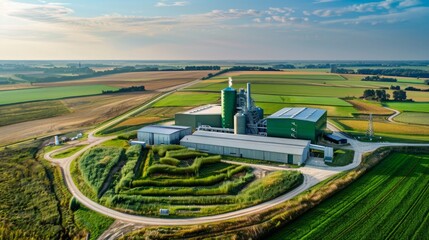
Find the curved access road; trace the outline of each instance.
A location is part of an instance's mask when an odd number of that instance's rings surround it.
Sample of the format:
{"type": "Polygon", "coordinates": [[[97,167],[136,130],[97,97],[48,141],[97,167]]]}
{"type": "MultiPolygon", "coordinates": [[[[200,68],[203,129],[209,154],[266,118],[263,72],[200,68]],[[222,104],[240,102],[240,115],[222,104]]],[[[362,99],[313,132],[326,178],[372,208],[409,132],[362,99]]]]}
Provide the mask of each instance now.
{"type": "MultiPolygon", "coordinates": [[[[116,137],[117,136],[101,137],[95,137],[96,133],[148,107],[155,102],[173,92],[181,88],[194,84],[197,80],[168,91],[151,101],[140,107],[110,121],[90,132],[88,138],[86,147],[69,157],[61,159],[53,159],[52,154],[62,151],[66,148],[62,148],[45,154],[45,159],[57,164],[63,169],[65,182],[72,195],[82,204],[90,209],[118,220],[147,225],[189,225],[216,222],[250,215],[260,211],[266,210],[294,197],[318,183],[342,171],[353,169],[359,165],[361,161],[363,153],[373,151],[379,147],[388,146],[425,146],[429,147],[429,144],[413,144],[391,143],[365,143],[349,138],[338,131],[333,125],[329,124],[329,128],[334,129],[335,133],[347,138],[352,147],[355,151],[354,159],[352,164],[342,167],[316,166],[306,165],[305,167],[294,169],[302,172],[304,176],[304,181],[301,185],[289,192],[272,200],[247,208],[227,213],[212,216],[182,219],[168,219],[140,216],[124,213],[110,209],[93,201],[82,194],[73,181],[71,176],[70,169],[71,162],[88,149],[116,137]]],[[[244,164],[270,170],[285,170],[285,168],[279,167],[262,165],[244,164]]]]}
{"type": "Polygon", "coordinates": [[[401,112],[400,112],[397,110],[391,108],[385,107],[384,108],[386,109],[394,112],[394,114],[393,114],[390,116],[389,116],[387,120],[390,122],[397,122],[393,120],[395,119],[394,118],[398,116],[398,114],[399,116],[401,112]]]}

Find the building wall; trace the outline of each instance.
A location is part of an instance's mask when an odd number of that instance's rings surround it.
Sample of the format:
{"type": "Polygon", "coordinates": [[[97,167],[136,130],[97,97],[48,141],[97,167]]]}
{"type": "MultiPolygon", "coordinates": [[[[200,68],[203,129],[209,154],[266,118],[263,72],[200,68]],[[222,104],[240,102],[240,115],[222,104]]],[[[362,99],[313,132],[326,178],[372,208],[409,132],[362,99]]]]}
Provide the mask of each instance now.
{"type": "MultiPolygon", "coordinates": [[[[180,144],[186,147],[213,154],[225,155],[230,156],[247,158],[263,160],[278,162],[283,163],[288,163],[289,154],[285,153],[280,153],[267,151],[263,151],[248,149],[237,148],[232,146],[216,146],[207,144],[186,142],[182,141],[180,144]]],[[[304,155],[290,155],[293,164],[300,164],[304,163],[307,158],[308,149],[304,149],[304,155]]]]}
{"type": "Polygon", "coordinates": [[[178,144],[180,143],[180,139],[187,135],[191,135],[192,133],[192,129],[190,128],[188,129],[184,129],[180,131],[170,134],[153,133],[141,131],[138,131],[137,135],[138,139],[138,141],[143,141],[150,145],[157,145],[166,144],[164,145],[173,144],[178,144]]]}
{"type": "Polygon", "coordinates": [[[154,137],[153,133],[144,132],[140,131],[138,131],[137,135],[138,141],[142,141],[148,143],[146,144],[152,145],[154,144],[154,140],[153,137],[154,137]]]}
{"type": "Polygon", "coordinates": [[[175,125],[186,126],[192,127],[192,129],[196,129],[198,126],[203,125],[209,125],[213,127],[222,127],[222,121],[221,116],[222,115],[218,114],[198,115],[181,113],[179,113],[175,115],[175,125]]]}
{"type": "Polygon", "coordinates": [[[315,142],[317,137],[316,136],[316,127],[315,129],[316,124],[312,122],[299,120],[277,118],[279,119],[271,118],[267,118],[267,135],[270,137],[278,137],[289,138],[306,139],[315,142]],[[297,130],[296,133],[291,130],[294,128],[297,130]],[[296,137],[292,137],[294,133],[296,137]]]}

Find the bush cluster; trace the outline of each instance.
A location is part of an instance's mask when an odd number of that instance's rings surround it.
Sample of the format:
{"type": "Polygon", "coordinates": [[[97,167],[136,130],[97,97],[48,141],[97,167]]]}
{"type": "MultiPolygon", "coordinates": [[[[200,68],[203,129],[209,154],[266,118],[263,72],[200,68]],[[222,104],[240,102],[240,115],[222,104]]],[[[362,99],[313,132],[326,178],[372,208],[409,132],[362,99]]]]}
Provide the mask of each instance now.
{"type": "Polygon", "coordinates": [[[121,177],[118,183],[115,187],[115,192],[119,193],[119,190],[125,187],[130,187],[135,175],[135,170],[138,162],[141,156],[142,145],[135,145],[133,146],[132,146],[126,151],[125,155],[127,159],[127,161],[123,168],[121,170],[121,177]]]}

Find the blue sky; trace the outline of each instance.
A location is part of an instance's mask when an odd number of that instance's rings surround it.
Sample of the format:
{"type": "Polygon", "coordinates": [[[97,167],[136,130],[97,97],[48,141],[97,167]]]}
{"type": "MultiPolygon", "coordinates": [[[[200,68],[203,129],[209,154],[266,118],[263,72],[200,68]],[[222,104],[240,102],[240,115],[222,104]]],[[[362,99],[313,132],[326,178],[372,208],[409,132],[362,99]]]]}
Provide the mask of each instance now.
{"type": "Polygon", "coordinates": [[[175,0],[72,0],[63,2],[42,0],[0,0],[0,59],[6,60],[19,59],[110,59],[174,60],[176,59],[255,60],[429,60],[429,1],[417,0],[349,1],[343,0],[316,0],[310,1],[288,0],[175,0]]]}

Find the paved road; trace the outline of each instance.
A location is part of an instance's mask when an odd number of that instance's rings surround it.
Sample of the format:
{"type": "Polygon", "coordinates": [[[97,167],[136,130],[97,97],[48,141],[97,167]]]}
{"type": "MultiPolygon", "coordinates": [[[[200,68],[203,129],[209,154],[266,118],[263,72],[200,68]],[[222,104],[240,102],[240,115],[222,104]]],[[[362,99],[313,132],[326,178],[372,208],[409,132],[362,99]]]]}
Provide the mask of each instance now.
{"type": "Polygon", "coordinates": [[[394,119],[394,118],[400,114],[401,113],[397,110],[391,108],[385,107],[384,108],[386,109],[394,112],[394,114],[393,114],[390,116],[389,116],[387,120],[390,122],[395,122],[394,119]]]}
{"type": "MultiPolygon", "coordinates": [[[[348,139],[351,146],[355,151],[354,159],[352,164],[342,167],[316,166],[312,166],[308,164],[304,167],[295,169],[302,172],[304,176],[304,183],[298,187],[287,193],[274,199],[255,206],[227,213],[212,216],[182,219],[164,219],[140,216],[124,213],[110,209],[92,201],[81,193],[73,181],[70,172],[70,166],[71,162],[88,149],[105,141],[115,138],[117,136],[101,137],[96,137],[95,134],[103,129],[117,123],[139,111],[148,107],[155,102],[179,89],[196,83],[199,80],[180,86],[174,89],[170,89],[157,98],[137,109],[131,111],[106,123],[92,131],[89,135],[87,141],[88,146],[84,148],[70,157],[62,159],[55,159],[50,156],[57,152],[63,151],[65,149],[59,149],[45,154],[45,158],[50,161],[59,164],[63,170],[66,184],[70,191],[80,203],[95,211],[121,221],[129,222],[147,225],[190,225],[215,222],[250,215],[263,210],[271,208],[287,200],[292,198],[320,182],[342,171],[353,169],[359,165],[361,161],[363,153],[371,151],[383,146],[425,146],[429,147],[429,144],[413,144],[391,143],[366,143],[351,139],[339,132],[337,128],[331,124],[327,126],[337,134],[348,139]]],[[[271,166],[247,164],[249,165],[270,170],[284,170],[284,168],[271,166]]]]}

